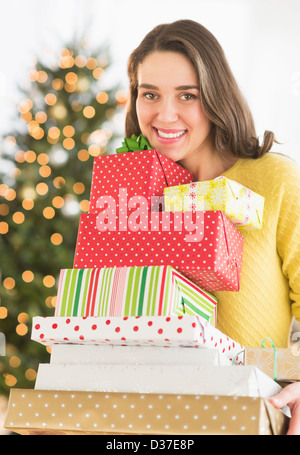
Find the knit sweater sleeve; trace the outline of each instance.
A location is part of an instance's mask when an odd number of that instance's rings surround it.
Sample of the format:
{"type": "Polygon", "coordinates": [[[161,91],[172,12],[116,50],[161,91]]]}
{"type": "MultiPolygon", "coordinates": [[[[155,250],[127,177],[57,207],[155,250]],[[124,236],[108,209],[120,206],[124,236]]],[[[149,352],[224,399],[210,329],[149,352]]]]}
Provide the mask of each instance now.
{"type": "Polygon", "coordinates": [[[282,270],[289,283],[290,293],[290,298],[292,306],[292,315],[300,322],[300,168],[290,159],[279,159],[280,169],[276,192],[278,199],[277,244],[278,253],[282,261],[282,270]]]}

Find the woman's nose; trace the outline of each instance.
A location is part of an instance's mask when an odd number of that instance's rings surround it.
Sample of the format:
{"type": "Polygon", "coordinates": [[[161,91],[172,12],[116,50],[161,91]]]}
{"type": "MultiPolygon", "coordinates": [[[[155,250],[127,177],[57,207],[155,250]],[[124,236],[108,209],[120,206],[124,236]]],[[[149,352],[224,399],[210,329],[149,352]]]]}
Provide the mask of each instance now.
{"type": "Polygon", "coordinates": [[[165,99],[165,100],[161,102],[158,108],[157,118],[163,125],[176,122],[178,119],[178,112],[174,102],[172,102],[172,100],[165,99]]]}

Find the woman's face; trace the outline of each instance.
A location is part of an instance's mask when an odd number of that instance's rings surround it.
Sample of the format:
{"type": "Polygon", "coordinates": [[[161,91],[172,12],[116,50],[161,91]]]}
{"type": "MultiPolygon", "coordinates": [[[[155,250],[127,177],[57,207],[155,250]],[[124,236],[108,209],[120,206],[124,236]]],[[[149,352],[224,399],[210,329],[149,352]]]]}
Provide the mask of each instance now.
{"type": "Polygon", "coordinates": [[[154,148],[174,161],[180,161],[183,166],[186,160],[198,159],[199,155],[213,150],[213,140],[211,132],[211,123],[204,113],[199,99],[199,84],[196,72],[191,62],[182,54],[173,52],[161,52],[155,51],[146,57],[138,67],[138,95],[136,105],[137,114],[140,127],[142,133],[154,148]]]}

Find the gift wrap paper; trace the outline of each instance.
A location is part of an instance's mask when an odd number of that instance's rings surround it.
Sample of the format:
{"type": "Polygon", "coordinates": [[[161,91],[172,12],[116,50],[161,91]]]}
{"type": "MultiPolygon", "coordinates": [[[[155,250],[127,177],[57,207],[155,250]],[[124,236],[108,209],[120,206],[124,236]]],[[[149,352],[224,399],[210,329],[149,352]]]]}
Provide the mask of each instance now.
{"type": "Polygon", "coordinates": [[[32,331],[31,336],[32,340],[47,346],[57,344],[118,345],[175,347],[214,348],[239,365],[244,358],[240,353],[244,350],[243,346],[206,322],[203,318],[196,316],[156,316],[150,317],[144,316],[142,317],[82,317],[34,317],[32,323],[32,331]]]}
{"type": "Polygon", "coordinates": [[[179,184],[192,182],[194,176],[182,167],[155,150],[148,150],[131,153],[118,154],[95,157],[94,162],[91,188],[89,213],[96,213],[100,210],[96,203],[109,196],[113,198],[118,208],[120,205],[120,189],[126,190],[126,200],[136,196],[145,198],[148,204],[148,208],[151,209],[151,199],[153,196],[160,197],[163,204],[163,192],[165,187],[179,184]]]}
{"type": "Polygon", "coordinates": [[[150,365],[157,364],[166,365],[170,364],[183,365],[189,364],[202,365],[230,365],[230,360],[216,349],[212,348],[208,348],[194,349],[189,347],[169,348],[155,346],[127,346],[107,345],[97,346],[89,345],[53,344],[51,348],[51,353],[50,364],[107,364],[150,365]]]}
{"type": "Polygon", "coordinates": [[[205,292],[179,273],[171,266],[145,267],[125,267],[82,269],[62,269],[60,275],[55,316],[129,316],[183,314],[198,314],[215,326],[216,320],[217,299],[210,294],[205,292]]]}
{"type": "Polygon", "coordinates": [[[163,394],[129,394],[90,392],[44,391],[11,389],[8,410],[6,418],[5,427],[11,431],[25,435],[62,435],[117,434],[130,435],[134,434],[163,435],[195,435],[200,434],[225,435],[276,435],[285,434],[289,420],[281,411],[274,408],[267,400],[259,398],[228,396],[210,396],[163,394]]]}
{"type": "MultiPolygon", "coordinates": [[[[185,214],[168,212],[169,225],[164,223],[164,216],[162,212],[149,215],[151,223],[147,223],[137,230],[128,229],[124,231],[116,230],[107,230],[103,232],[97,227],[97,214],[81,214],[73,268],[89,268],[147,266],[155,266],[170,265],[187,278],[206,291],[238,291],[240,286],[244,237],[221,211],[195,212],[190,212],[185,214]],[[185,222],[184,215],[189,219],[189,223],[185,222]]],[[[119,218],[117,217],[117,227],[119,218]]]]}
{"type": "Polygon", "coordinates": [[[281,391],[281,386],[257,368],[250,366],[229,365],[225,366],[201,365],[124,365],[106,364],[100,365],[40,364],[38,369],[35,389],[42,390],[92,391],[104,392],[141,393],[170,393],[210,395],[214,394],[270,398],[281,391]]]}
{"type": "Polygon", "coordinates": [[[237,182],[223,177],[219,177],[213,180],[192,183],[166,188],[164,189],[165,203],[165,211],[172,211],[212,210],[220,210],[225,213],[232,223],[240,229],[238,230],[260,229],[262,226],[264,203],[264,198],[237,182]]]}
{"type": "Polygon", "coordinates": [[[254,365],[258,367],[272,378],[276,378],[276,380],[289,382],[300,380],[300,359],[299,352],[291,348],[247,348],[245,350],[245,365],[254,365]]]}

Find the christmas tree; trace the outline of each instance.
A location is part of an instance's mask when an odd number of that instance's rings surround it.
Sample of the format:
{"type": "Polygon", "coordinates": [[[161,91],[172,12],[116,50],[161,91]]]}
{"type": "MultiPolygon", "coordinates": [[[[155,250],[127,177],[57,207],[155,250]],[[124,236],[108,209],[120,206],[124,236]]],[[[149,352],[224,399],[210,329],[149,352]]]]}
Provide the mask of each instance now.
{"type": "Polygon", "coordinates": [[[0,269],[2,276],[0,295],[0,331],[6,338],[6,355],[0,357],[0,392],[8,394],[10,387],[33,388],[38,363],[49,362],[49,353],[45,348],[30,340],[31,324],[33,316],[53,316],[56,298],[59,272],[61,268],[72,268],[80,213],[88,211],[93,162],[95,156],[114,152],[109,148],[118,135],[113,126],[116,115],[123,112],[126,99],[124,92],[117,87],[103,87],[103,80],[110,68],[108,50],[104,49],[92,52],[82,43],[65,46],[53,62],[37,61],[31,71],[18,105],[18,115],[14,122],[14,129],[3,137],[0,153],[0,269]]]}

